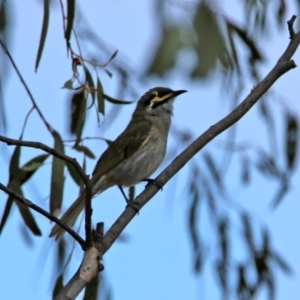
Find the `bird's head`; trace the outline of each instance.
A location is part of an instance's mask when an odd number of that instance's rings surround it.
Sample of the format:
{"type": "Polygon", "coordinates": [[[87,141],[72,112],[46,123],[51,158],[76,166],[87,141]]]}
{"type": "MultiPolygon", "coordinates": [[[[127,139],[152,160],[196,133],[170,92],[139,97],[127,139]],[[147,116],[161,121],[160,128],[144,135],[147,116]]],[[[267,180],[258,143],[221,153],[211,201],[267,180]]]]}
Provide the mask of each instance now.
{"type": "Polygon", "coordinates": [[[175,98],[179,95],[188,91],[182,90],[173,91],[172,89],[165,87],[155,87],[146,92],[140,99],[137,104],[137,106],[135,110],[134,115],[140,114],[153,115],[159,115],[165,113],[172,114],[173,108],[173,103],[175,98]]]}

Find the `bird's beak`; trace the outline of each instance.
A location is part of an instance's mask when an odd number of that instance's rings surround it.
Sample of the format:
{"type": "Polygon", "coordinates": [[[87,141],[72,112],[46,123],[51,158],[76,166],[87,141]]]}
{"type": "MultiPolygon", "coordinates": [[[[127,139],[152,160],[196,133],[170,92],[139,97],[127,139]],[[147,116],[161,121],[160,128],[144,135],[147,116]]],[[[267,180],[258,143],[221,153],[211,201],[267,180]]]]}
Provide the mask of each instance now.
{"type": "Polygon", "coordinates": [[[175,97],[179,95],[187,92],[187,90],[180,90],[176,91],[173,91],[172,93],[172,97],[175,97]]]}

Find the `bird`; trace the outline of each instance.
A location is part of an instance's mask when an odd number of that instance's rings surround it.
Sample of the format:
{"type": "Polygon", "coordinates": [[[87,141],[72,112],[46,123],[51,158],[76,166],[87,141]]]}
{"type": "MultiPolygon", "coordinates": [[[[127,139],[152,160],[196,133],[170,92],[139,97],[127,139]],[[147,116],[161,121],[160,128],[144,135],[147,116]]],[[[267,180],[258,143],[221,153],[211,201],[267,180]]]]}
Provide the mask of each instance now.
{"type": "MultiPolygon", "coordinates": [[[[158,169],[166,154],[167,141],[173,113],[173,104],[176,97],[188,91],[185,90],[173,90],[167,87],[156,87],[147,91],[139,100],[133,113],[130,121],[124,131],[112,142],[108,146],[98,160],[95,167],[90,180],[93,198],[112,186],[117,186],[122,190],[123,185],[129,187],[143,181],[154,181],[148,178],[158,169]]],[[[85,189],[61,217],[61,221],[69,226],[73,226],[78,216],[85,207],[85,189]]],[[[49,236],[57,239],[61,237],[65,232],[63,228],[56,224],[52,229],[49,236]]]]}

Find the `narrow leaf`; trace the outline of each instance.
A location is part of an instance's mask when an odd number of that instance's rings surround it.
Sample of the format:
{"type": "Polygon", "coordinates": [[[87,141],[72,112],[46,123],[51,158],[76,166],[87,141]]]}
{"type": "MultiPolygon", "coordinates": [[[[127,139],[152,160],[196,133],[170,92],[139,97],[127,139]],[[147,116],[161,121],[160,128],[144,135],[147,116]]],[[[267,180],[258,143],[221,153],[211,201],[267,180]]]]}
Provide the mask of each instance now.
{"type": "Polygon", "coordinates": [[[7,200],[3,214],[1,219],[0,226],[0,236],[2,232],[2,230],[3,230],[9,215],[12,207],[12,205],[14,201],[9,197],[7,200]]]}
{"type": "Polygon", "coordinates": [[[103,96],[107,101],[112,103],[115,104],[129,104],[133,103],[133,101],[129,101],[119,100],[111,97],[105,94],[103,94],[103,96]]]}
{"type": "Polygon", "coordinates": [[[75,145],[77,145],[80,141],[85,121],[86,113],[86,102],[87,102],[84,91],[83,90],[78,93],[74,93],[71,100],[70,113],[70,118],[69,131],[74,134],[76,134],[76,138],[77,138],[75,145]]]}
{"type": "Polygon", "coordinates": [[[203,153],[204,159],[213,178],[215,181],[215,182],[219,188],[223,188],[221,177],[214,161],[210,154],[207,152],[203,153]]]}
{"type": "Polygon", "coordinates": [[[294,169],[296,160],[296,156],[298,148],[299,132],[298,120],[297,120],[295,116],[289,114],[286,119],[286,129],[285,136],[286,134],[285,141],[286,150],[285,152],[288,170],[291,171],[294,169]]]}
{"type": "MultiPolygon", "coordinates": [[[[61,207],[63,194],[64,180],[64,171],[65,161],[62,160],[57,158],[58,157],[53,157],[51,177],[50,194],[50,213],[51,213],[56,216],[59,215],[61,207]]],[[[64,153],[64,146],[61,138],[58,132],[54,131],[54,149],[61,153],[64,153]]]]}
{"type": "Polygon", "coordinates": [[[73,90],[74,89],[73,86],[73,81],[74,80],[70,79],[66,81],[63,86],[62,89],[66,89],[73,90]]]}
{"type": "Polygon", "coordinates": [[[93,153],[88,147],[81,145],[77,145],[74,147],[77,151],[82,152],[87,156],[90,158],[95,159],[96,157],[93,153]]]}
{"type": "Polygon", "coordinates": [[[271,256],[273,260],[282,270],[283,271],[287,274],[292,274],[292,270],[288,263],[278,254],[273,252],[271,255],[271,256]]]}
{"type": "Polygon", "coordinates": [[[88,69],[85,66],[84,68],[86,79],[86,84],[88,84],[89,91],[92,97],[92,103],[88,108],[92,107],[95,101],[95,95],[96,93],[95,84],[94,84],[92,76],[88,69]]]}
{"type": "Polygon", "coordinates": [[[44,162],[49,156],[49,154],[43,154],[34,158],[29,161],[22,167],[21,166],[20,173],[21,173],[20,178],[21,184],[24,184],[27,180],[31,178],[31,177],[38,169],[38,168],[42,166],[44,162]]]}
{"type": "MultiPolygon", "coordinates": [[[[9,173],[10,181],[14,178],[19,178],[19,163],[21,151],[21,147],[20,146],[16,146],[14,151],[12,155],[9,167],[9,173]]],[[[22,136],[20,136],[19,140],[22,140],[22,136]]]]}
{"type": "Polygon", "coordinates": [[[73,165],[67,162],[66,165],[69,172],[69,173],[76,184],[80,187],[82,183],[82,180],[80,176],[77,171],[73,165]]]}
{"type": "Polygon", "coordinates": [[[101,83],[98,77],[97,79],[97,98],[98,112],[103,114],[102,115],[106,114],[105,113],[105,103],[103,93],[103,88],[101,83]]]}
{"type": "Polygon", "coordinates": [[[65,36],[67,42],[67,46],[69,45],[69,41],[70,39],[73,26],[73,24],[75,13],[75,0],[67,0],[67,25],[66,29],[65,36]]]}
{"type": "MultiPolygon", "coordinates": [[[[33,234],[37,236],[41,236],[42,235],[40,230],[32,214],[30,209],[26,206],[18,201],[15,201],[16,204],[23,219],[25,224],[30,230],[33,234]]],[[[22,193],[21,187],[18,182],[14,182],[9,184],[9,187],[14,191],[20,195],[23,196],[23,191],[22,193]]],[[[11,197],[10,196],[8,201],[13,201],[13,198],[11,197]]]]}
{"type": "Polygon", "coordinates": [[[42,27],[40,41],[37,55],[35,67],[35,71],[37,71],[42,54],[46,38],[48,27],[49,21],[50,7],[50,1],[48,0],[44,0],[44,14],[42,27]]]}

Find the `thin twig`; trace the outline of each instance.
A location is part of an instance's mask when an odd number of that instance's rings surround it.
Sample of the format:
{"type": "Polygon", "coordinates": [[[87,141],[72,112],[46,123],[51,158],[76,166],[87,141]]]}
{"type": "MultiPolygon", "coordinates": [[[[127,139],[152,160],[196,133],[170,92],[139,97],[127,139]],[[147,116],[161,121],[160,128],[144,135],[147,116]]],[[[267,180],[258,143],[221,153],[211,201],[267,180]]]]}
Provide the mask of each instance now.
{"type": "Polygon", "coordinates": [[[293,15],[289,21],[287,21],[289,33],[290,33],[290,39],[293,39],[295,35],[295,32],[293,27],[294,23],[294,22],[297,17],[296,15],[293,15]]]}
{"type": "Polygon", "coordinates": [[[60,226],[65,230],[80,244],[82,248],[85,248],[85,241],[71,228],[63,223],[60,219],[49,213],[40,207],[36,205],[27,199],[21,196],[1,183],[0,184],[0,189],[21,203],[34,210],[41,214],[50,220],[54,222],[60,226]]]}
{"type": "Polygon", "coordinates": [[[4,43],[0,37],[0,44],[2,47],[5,53],[8,57],[10,61],[26,91],[34,107],[37,111],[40,117],[48,130],[52,135],[54,134],[54,130],[51,125],[47,122],[44,116],[41,111],[37,105],[35,100],[33,96],[19,70],[13,59],[4,43]]]}

